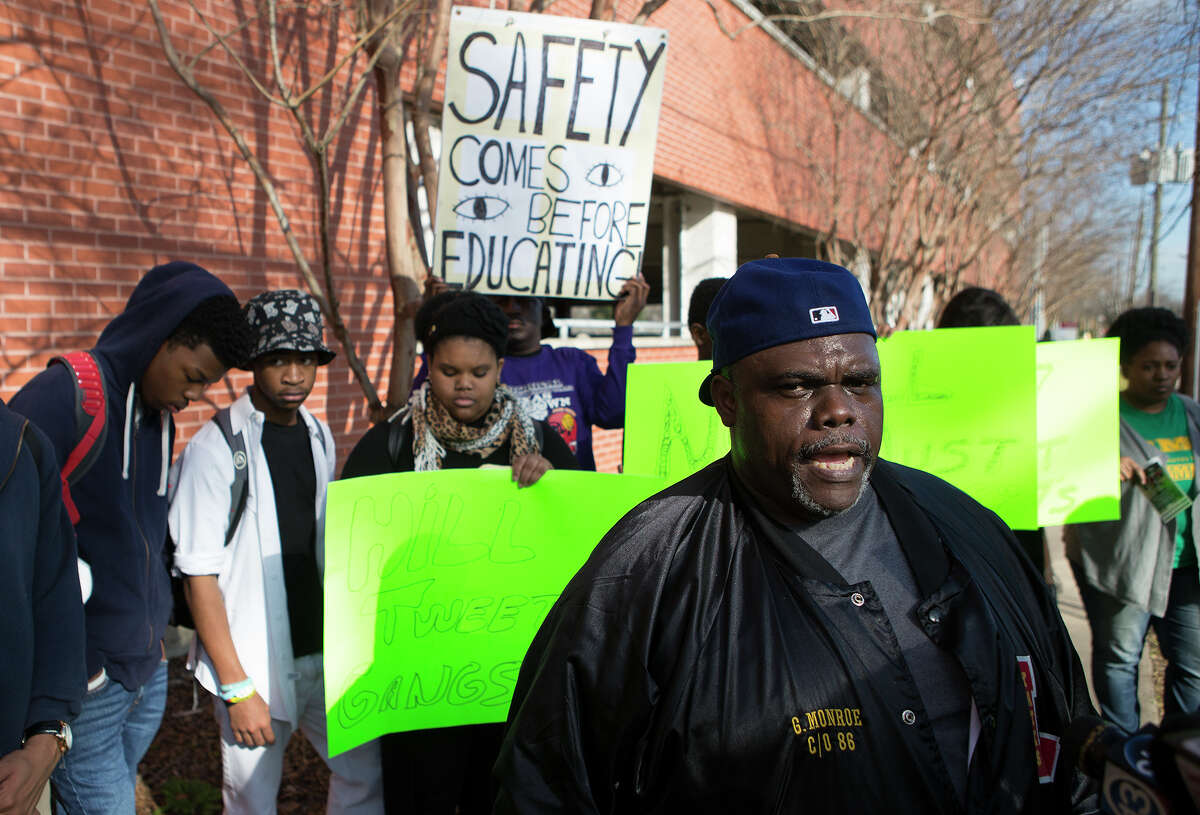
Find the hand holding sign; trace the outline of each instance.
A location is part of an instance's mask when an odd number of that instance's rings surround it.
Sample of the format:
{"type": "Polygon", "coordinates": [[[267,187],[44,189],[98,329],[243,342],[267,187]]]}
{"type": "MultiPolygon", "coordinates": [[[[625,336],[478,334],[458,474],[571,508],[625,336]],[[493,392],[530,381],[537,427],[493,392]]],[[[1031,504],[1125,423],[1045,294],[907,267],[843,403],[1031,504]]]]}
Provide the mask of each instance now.
{"type": "Polygon", "coordinates": [[[615,310],[615,325],[620,326],[627,326],[632,325],[644,307],[648,298],[650,286],[640,274],[624,283],[618,295],[615,310]]]}
{"type": "Polygon", "coordinates": [[[553,468],[549,461],[538,453],[530,453],[513,459],[511,468],[513,481],[517,483],[518,487],[529,487],[535,483],[547,472],[553,468]]]}

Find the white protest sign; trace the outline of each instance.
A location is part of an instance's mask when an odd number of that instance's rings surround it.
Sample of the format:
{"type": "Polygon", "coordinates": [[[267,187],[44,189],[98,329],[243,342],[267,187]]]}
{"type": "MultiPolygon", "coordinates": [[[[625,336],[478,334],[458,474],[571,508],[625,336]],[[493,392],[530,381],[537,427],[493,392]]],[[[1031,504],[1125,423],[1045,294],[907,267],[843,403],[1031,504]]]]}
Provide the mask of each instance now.
{"type": "Polygon", "coordinates": [[[433,265],[436,274],[451,284],[484,292],[599,300],[613,300],[626,280],[639,273],[645,240],[654,152],[665,69],[666,31],[645,27],[540,14],[454,7],[450,29],[433,265]]]}

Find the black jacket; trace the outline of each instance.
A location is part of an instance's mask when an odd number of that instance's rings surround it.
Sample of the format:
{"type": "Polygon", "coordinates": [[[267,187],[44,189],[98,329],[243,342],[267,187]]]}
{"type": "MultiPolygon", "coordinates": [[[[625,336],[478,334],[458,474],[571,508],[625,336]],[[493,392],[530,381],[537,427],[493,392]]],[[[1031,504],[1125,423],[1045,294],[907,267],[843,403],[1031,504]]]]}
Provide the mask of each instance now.
{"type": "Polygon", "coordinates": [[[50,443],[32,424],[0,403],[0,564],[0,650],[5,666],[0,671],[0,756],[19,748],[24,730],[36,721],[74,719],[87,686],[84,670],[84,621],[74,535],[61,496],[61,486],[50,443]]]}
{"type": "MultiPolygon", "coordinates": [[[[679,812],[948,813],[962,811],[889,622],[869,583],[847,586],[814,550],[781,554],[777,542],[748,516],[726,458],[637,506],[609,532],[550,613],[523,662],[497,771],[499,812],[679,812]]],[[[1051,748],[1072,717],[1091,711],[1079,662],[1051,598],[999,519],[960,491],[927,474],[880,460],[871,481],[911,564],[921,593],[917,619],[934,642],[955,654],[969,682],[982,727],[967,777],[967,813],[1056,813],[1094,809],[1088,785],[1061,760],[1051,783],[1039,783],[1031,712],[1018,659],[1033,667],[1037,728],[1051,748]]]]}

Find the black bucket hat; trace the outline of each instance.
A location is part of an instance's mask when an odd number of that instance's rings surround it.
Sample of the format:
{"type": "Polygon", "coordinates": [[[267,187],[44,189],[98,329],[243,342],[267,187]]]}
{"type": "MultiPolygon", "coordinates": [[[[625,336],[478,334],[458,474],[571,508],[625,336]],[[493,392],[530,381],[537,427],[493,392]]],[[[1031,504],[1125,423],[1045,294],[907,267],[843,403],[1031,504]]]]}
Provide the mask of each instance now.
{"type": "Polygon", "coordinates": [[[255,335],[255,342],[250,358],[251,362],[273,351],[295,351],[315,354],[320,365],[326,365],[336,356],[323,342],[323,318],[317,301],[310,294],[297,290],[276,290],[261,293],[248,300],[243,308],[245,316],[255,335]]]}

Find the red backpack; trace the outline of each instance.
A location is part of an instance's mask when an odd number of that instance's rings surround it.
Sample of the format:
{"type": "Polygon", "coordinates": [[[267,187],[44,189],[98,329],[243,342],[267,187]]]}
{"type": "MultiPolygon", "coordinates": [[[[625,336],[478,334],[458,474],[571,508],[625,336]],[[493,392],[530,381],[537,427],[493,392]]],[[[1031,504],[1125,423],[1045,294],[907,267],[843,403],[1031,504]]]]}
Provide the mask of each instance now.
{"type": "Polygon", "coordinates": [[[70,486],[78,482],[88,471],[103,448],[107,427],[107,403],[103,376],[93,356],[88,351],[77,351],[52,358],[51,363],[62,363],[71,373],[75,383],[75,414],[76,442],[61,470],[63,500],[72,523],[76,525],[81,517],[70,494],[70,486]]]}
{"type": "MultiPolygon", "coordinates": [[[[70,486],[78,482],[88,471],[103,448],[107,427],[107,403],[105,385],[102,373],[94,357],[88,351],[77,351],[52,358],[51,363],[61,363],[71,372],[75,383],[75,415],[76,441],[61,471],[63,499],[73,525],[79,522],[80,516],[70,494],[70,486]]],[[[246,505],[247,481],[245,444],[242,434],[233,432],[227,407],[213,417],[234,457],[234,473],[231,488],[231,508],[225,543],[230,542],[246,505]]]]}

